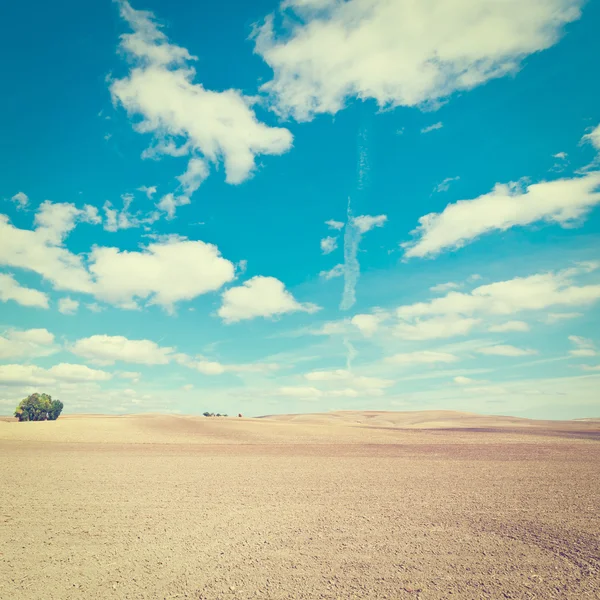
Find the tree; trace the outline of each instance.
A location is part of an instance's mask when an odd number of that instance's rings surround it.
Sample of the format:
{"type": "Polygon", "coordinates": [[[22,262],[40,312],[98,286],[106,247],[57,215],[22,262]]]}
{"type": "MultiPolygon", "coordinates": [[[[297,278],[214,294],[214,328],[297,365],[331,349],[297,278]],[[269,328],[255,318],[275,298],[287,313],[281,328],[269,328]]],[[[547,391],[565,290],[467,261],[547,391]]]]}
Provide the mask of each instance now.
{"type": "Polygon", "coordinates": [[[52,400],[50,409],[48,413],[48,420],[56,420],[60,415],[64,406],[60,400],[52,400]]]}
{"type": "Polygon", "coordinates": [[[58,400],[52,400],[51,395],[34,393],[21,401],[17,407],[14,414],[21,421],[31,421],[56,420],[60,414],[64,406],[62,402],[58,400]]]}

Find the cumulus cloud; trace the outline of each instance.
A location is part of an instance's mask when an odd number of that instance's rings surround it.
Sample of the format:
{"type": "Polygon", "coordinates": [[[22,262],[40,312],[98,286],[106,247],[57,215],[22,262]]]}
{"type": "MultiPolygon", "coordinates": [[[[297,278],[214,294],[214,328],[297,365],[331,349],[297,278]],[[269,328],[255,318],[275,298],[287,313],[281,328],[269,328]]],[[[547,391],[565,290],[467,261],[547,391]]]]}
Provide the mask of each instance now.
{"type": "Polygon", "coordinates": [[[119,378],[124,379],[130,380],[134,383],[138,383],[141,377],[141,373],[137,372],[126,371],[119,373],[119,378]]]}
{"type": "Polygon", "coordinates": [[[332,219],[325,222],[325,223],[329,228],[340,231],[344,226],[344,222],[338,221],[332,219]]]}
{"type": "Polygon", "coordinates": [[[74,300],[69,297],[65,297],[60,299],[58,303],[58,308],[59,312],[65,315],[74,315],[77,311],[80,305],[79,301],[74,300]]]}
{"type": "Polygon", "coordinates": [[[29,358],[48,356],[58,351],[54,343],[54,335],[50,333],[47,329],[41,328],[39,329],[19,330],[11,329],[7,330],[0,337],[0,359],[29,358]]]}
{"type": "Polygon", "coordinates": [[[5,302],[12,300],[23,306],[49,308],[49,302],[48,295],[38,290],[20,285],[11,274],[0,274],[0,301],[5,302]]]}
{"type": "Polygon", "coordinates": [[[600,200],[600,172],[594,171],[581,176],[527,185],[523,182],[496,185],[491,192],[470,200],[461,200],[448,205],[441,213],[429,213],[419,219],[419,225],[413,232],[415,240],[401,244],[407,257],[434,257],[443,251],[460,248],[491,231],[503,231],[516,226],[524,226],[540,221],[557,224],[564,228],[577,225],[600,200]]]}
{"type": "Polygon", "coordinates": [[[568,339],[575,345],[575,348],[570,350],[569,353],[571,356],[580,357],[589,357],[596,356],[597,352],[596,351],[594,342],[592,340],[580,336],[570,335],[568,339]]]}
{"type": "Polygon", "coordinates": [[[462,386],[466,386],[476,384],[480,382],[477,380],[463,376],[456,376],[453,380],[455,384],[462,386]]]}
{"type": "Polygon", "coordinates": [[[455,355],[450,353],[435,351],[414,351],[416,352],[404,353],[399,353],[385,358],[385,362],[394,365],[403,366],[407,366],[423,364],[449,363],[457,361],[458,357],[455,355]]]}
{"type": "Polygon", "coordinates": [[[335,370],[318,370],[309,372],[304,374],[305,379],[312,382],[335,383],[341,383],[352,388],[365,389],[376,389],[387,388],[394,384],[393,380],[367,376],[358,375],[347,369],[337,369],[335,370]]]}
{"type": "Polygon", "coordinates": [[[583,136],[582,140],[583,142],[591,144],[596,150],[600,151],[600,124],[594,128],[588,133],[583,136]]]}
{"type": "Polygon", "coordinates": [[[278,394],[283,396],[308,400],[316,400],[320,398],[324,395],[322,391],[317,388],[309,386],[283,386],[278,389],[278,394]]]}
{"type": "Polygon", "coordinates": [[[344,264],[338,264],[329,270],[321,271],[319,274],[320,277],[326,280],[328,280],[339,277],[344,275],[344,264]]]}
{"type": "Polygon", "coordinates": [[[254,30],[255,50],[274,71],[274,78],[262,86],[279,114],[306,121],[321,113],[337,113],[352,98],[373,99],[382,107],[431,105],[457,91],[471,89],[488,81],[517,71],[526,56],[550,47],[558,41],[566,24],[580,18],[581,0],[542,0],[475,3],[462,0],[435,0],[425,3],[406,0],[348,0],[343,2],[320,0],[284,0],[280,8],[291,17],[283,20],[285,31],[276,30],[274,16],[270,15],[254,30]]]}
{"type": "MultiPolygon", "coordinates": [[[[263,154],[282,154],[291,147],[292,135],[287,129],[268,126],[258,120],[252,108],[253,99],[231,89],[218,92],[206,89],[201,83],[195,82],[196,72],[191,63],[197,59],[184,48],[171,43],[161,29],[151,12],[133,9],[127,1],[119,0],[120,16],[127,22],[133,32],[121,35],[120,49],[129,59],[131,67],[127,77],[111,81],[110,89],[114,102],[122,105],[131,116],[139,116],[143,119],[135,125],[136,132],[153,134],[156,141],[151,154],[158,157],[162,154],[179,155],[192,154],[192,160],[201,159],[206,165],[224,163],[227,183],[236,184],[248,178],[254,169],[256,156],[263,154]],[[176,140],[182,143],[177,147],[176,140]]],[[[194,177],[181,184],[189,189],[197,187],[200,178],[199,163],[193,162],[194,177]]]]}
{"type": "Polygon", "coordinates": [[[361,234],[365,233],[377,227],[383,227],[387,220],[387,215],[379,215],[375,216],[369,215],[362,215],[353,218],[353,221],[356,227],[361,234]]]}
{"type": "Polygon", "coordinates": [[[579,274],[589,272],[589,266],[584,265],[560,271],[536,274],[526,277],[518,277],[513,279],[480,286],[467,293],[453,291],[444,296],[429,301],[400,306],[395,312],[400,319],[413,319],[426,316],[457,315],[467,316],[478,315],[508,315],[524,311],[544,310],[556,306],[582,306],[591,304],[600,299],[600,284],[575,285],[572,278],[579,274]]]}
{"type": "Polygon", "coordinates": [[[383,315],[373,314],[356,314],[350,321],[361,333],[367,337],[374,335],[379,329],[380,324],[386,319],[383,315]]]}
{"type": "Polygon", "coordinates": [[[191,203],[191,201],[189,197],[185,195],[176,195],[172,193],[166,193],[155,206],[167,215],[167,219],[170,220],[175,217],[176,209],[181,206],[187,205],[191,203]]]}
{"type": "Polygon", "coordinates": [[[90,368],[84,365],[61,363],[48,369],[32,365],[9,364],[0,366],[0,384],[7,385],[46,385],[63,382],[73,383],[108,381],[113,376],[107,372],[90,368]]]}
{"type": "Polygon", "coordinates": [[[222,305],[218,311],[218,315],[227,323],[233,323],[238,321],[260,317],[273,317],[298,311],[312,313],[318,311],[319,307],[311,303],[299,303],[290,292],[286,290],[284,284],[274,277],[257,276],[248,280],[241,286],[234,287],[225,291],[222,296],[222,305]]]}
{"type": "Polygon", "coordinates": [[[497,325],[490,326],[487,331],[499,333],[508,332],[526,332],[530,330],[529,326],[526,322],[520,321],[510,321],[497,325]]]}
{"type": "Polygon", "coordinates": [[[28,205],[29,201],[28,197],[24,192],[20,191],[11,197],[11,201],[15,202],[18,208],[24,208],[28,205]]]}
{"type": "Polygon", "coordinates": [[[122,205],[120,209],[114,208],[110,201],[106,201],[103,206],[103,210],[105,214],[104,227],[105,231],[115,232],[120,230],[124,230],[154,223],[161,216],[155,211],[146,215],[142,215],[139,211],[133,214],[129,210],[134,198],[132,194],[128,193],[121,195],[122,205]]]}
{"type": "Polygon", "coordinates": [[[33,271],[51,283],[55,289],[91,293],[93,286],[91,278],[84,265],[82,257],[71,253],[63,245],[64,239],[79,219],[88,220],[95,217],[93,211],[80,210],[68,204],[53,209],[51,203],[46,202],[40,208],[35,218],[35,229],[31,230],[18,228],[12,225],[6,215],[0,215],[0,265],[33,271]]]}
{"type": "Polygon", "coordinates": [[[322,254],[326,255],[332,252],[337,249],[337,238],[329,236],[321,239],[320,244],[322,254]]]}
{"type": "Polygon", "coordinates": [[[434,193],[438,193],[448,191],[449,188],[452,183],[461,179],[457,176],[455,177],[449,177],[445,179],[437,185],[434,187],[433,191],[434,193]]]}
{"type": "Polygon", "coordinates": [[[155,186],[141,186],[137,189],[145,194],[149,200],[151,200],[156,192],[157,192],[157,187],[155,186]]]}
{"type": "Polygon", "coordinates": [[[443,128],[443,124],[441,121],[425,127],[420,130],[422,134],[427,133],[443,128]]]}
{"type": "Polygon", "coordinates": [[[112,364],[116,361],[150,365],[167,364],[173,358],[174,348],[170,347],[161,347],[153,341],[145,339],[137,340],[132,340],[123,336],[93,335],[93,336],[79,339],[69,348],[72,353],[93,361],[98,364],[112,364]]]}
{"type": "Polygon", "coordinates": [[[254,363],[238,364],[224,364],[218,361],[209,360],[201,356],[193,358],[181,352],[173,357],[181,365],[198,371],[208,376],[221,375],[227,373],[242,374],[246,373],[265,374],[278,370],[280,366],[276,363],[262,363],[258,362],[254,363]]]}
{"type": "Polygon", "coordinates": [[[537,351],[530,349],[519,348],[511,345],[494,345],[490,346],[486,346],[478,349],[478,352],[487,355],[514,357],[524,356],[537,354],[537,351]]]}
{"type": "Polygon", "coordinates": [[[57,245],[63,242],[69,233],[74,229],[78,222],[86,222],[94,224],[99,224],[101,220],[96,207],[89,205],[85,205],[83,209],[79,209],[73,203],[53,203],[47,200],[36,210],[35,218],[36,230],[40,236],[44,237],[48,243],[57,245]]]}
{"type": "Polygon", "coordinates": [[[425,319],[416,319],[413,323],[405,322],[400,322],[393,327],[394,334],[402,339],[409,340],[421,340],[438,339],[466,335],[477,325],[481,324],[481,319],[475,318],[458,318],[453,315],[446,315],[442,316],[425,319]]]}
{"type": "Polygon", "coordinates": [[[455,282],[447,282],[439,284],[430,287],[430,291],[437,293],[443,293],[453,289],[458,289],[462,285],[455,282]]]}
{"type": "Polygon", "coordinates": [[[139,251],[124,251],[111,247],[94,247],[91,252],[89,269],[96,282],[94,292],[97,298],[127,308],[136,308],[138,300],[146,300],[150,304],[160,305],[169,311],[173,310],[174,304],[219,289],[226,283],[234,279],[235,271],[233,263],[222,257],[217,247],[211,244],[178,238],[168,238],[146,246],[139,251]]]}
{"type": "Polygon", "coordinates": [[[205,161],[199,158],[191,158],[188,163],[187,169],[178,179],[185,194],[189,196],[193,194],[200,186],[203,181],[209,176],[209,169],[205,161]]]}
{"type": "Polygon", "coordinates": [[[583,316],[583,313],[575,312],[571,312],[567,313],[548,313],[545,319],[547,323],[552,324],[565,320],[569,320],[583,316]]]}

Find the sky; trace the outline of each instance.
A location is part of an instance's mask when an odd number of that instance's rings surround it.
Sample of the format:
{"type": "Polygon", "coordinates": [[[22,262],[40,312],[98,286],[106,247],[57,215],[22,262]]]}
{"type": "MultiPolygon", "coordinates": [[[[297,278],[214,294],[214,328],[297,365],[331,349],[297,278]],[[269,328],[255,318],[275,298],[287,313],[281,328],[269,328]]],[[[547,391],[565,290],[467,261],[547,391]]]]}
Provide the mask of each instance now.
{"type": "Polygon", "coordinates": [[[450,410],[554,419],[600,417],[600,81],[598,74],[600,2],[575,0],[427,0],[297,0],[214,3],[156,0],[51,3],[37,1],[5,5],[0,23],[0,69],[6,92],[0,96],[0,413],[9,414],[21,398],[38,390],[63,400],[66,413],[220,413],[254,415],[342,410],[450,410]]]}

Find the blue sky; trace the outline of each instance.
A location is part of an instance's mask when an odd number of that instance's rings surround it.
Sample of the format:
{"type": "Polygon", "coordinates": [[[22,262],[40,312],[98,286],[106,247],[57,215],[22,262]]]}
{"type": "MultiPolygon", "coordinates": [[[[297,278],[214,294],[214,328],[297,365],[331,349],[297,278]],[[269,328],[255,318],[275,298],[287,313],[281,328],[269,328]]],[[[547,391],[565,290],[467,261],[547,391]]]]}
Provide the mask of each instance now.
{"type": "Polygon", "coordinates": [[[283,413],[349,409],[406,410],[446,409],[547,418],[599,416],[600,194],[600,82],[597,76],[599,3],[564,0],[503,1],[483,4],[469,0],[434,0],[426,5],[400,0],[297,0],[218,4],[155,1],[123,2],[10,5],[0,24],[0,67],[8,92],[0,97],[2,127],[0,195],[0,410],[7,413],[27,392],[45,391],[62,399],[70,412],[283,413]]]}

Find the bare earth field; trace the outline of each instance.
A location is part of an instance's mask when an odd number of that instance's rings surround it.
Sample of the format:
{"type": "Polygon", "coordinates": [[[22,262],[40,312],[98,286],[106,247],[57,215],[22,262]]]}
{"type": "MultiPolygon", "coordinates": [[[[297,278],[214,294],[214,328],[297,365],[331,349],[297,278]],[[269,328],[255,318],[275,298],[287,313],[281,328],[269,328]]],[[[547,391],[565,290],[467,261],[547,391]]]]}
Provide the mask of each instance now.
{"type": "Polygon", "coordinates": [[[251,599],[363,599],[600,598],[600,421],[547,422],[446,412],[396,413],[343,412],[324,415],[281,416],[256,419],[185,417],[158,415],[116,417],[64,416],[55,422],[21,423],[0,420],[0,598],[8,600],[129,599],[251,599]]]}

